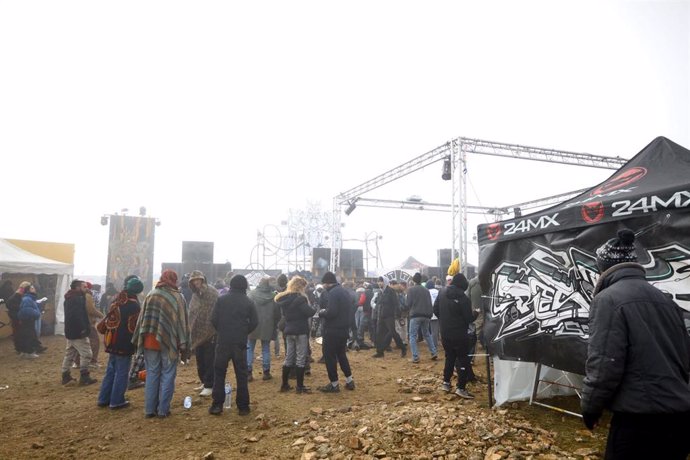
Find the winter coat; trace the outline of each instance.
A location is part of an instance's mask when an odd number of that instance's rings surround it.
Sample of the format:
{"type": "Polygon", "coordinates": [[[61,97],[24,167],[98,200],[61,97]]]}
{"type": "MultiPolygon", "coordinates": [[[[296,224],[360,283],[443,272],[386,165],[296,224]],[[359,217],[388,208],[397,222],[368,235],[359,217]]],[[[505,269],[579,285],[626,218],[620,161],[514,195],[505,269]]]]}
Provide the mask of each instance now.
{"type": "Polygon", "coordinates": [[[298,293],[291,293],[279,299],[277,303],[283,316],[285,317],[285,328],[283,332],[284,335],[305,335],[309,333],[309,320],[315,313],[315,309],[309,306],[308,299],[304,296],[298,293]]]}
{"type": "Polygon", "coordinates": [[[408,289],[406,302],[409,310],[409,318],[415,318],[419,317],[424,318],[431,318],[433,311],[430,292],[423,286],[419,285],[415,285],[408,289]]]}
{"type": "Polygon", "coordinates": [[[335,284],[328,289],[326,296],[326,300],[327,304],[326,308],[320,311],[319,316],[326,320],[322,328],[324,336],[328,335],[334,337],[349,337],[350,320],[352,301],[351,295],[339,284],[335,284]]]}
{"type": "Polygon", "coordinates": [[[105,350],[108,353],[123,356],[132,356],[137,349],[132,342],[132,339],[141,309],[140,304],[136,295],[128,295],[127,302],[122,305],[113,307],[119,311],[119,321],[114,324],[116,327],[114,331],[115,336],[112,343],[106,345],[105,350]]]}
{"type": "Polygon", "coordinates": [[[278,323],[280,319],[280,310],[278,306],[274,301],[275,294],[270,286],[259,286],[247,295],[254,303],[256,307],[258,318],[258,325],[248,336],[249,340],[272,340],[278,323]]]}
{"type": "Polygon", "coordinates": [[[381,319],[390,318],[395,317],[399,309],[399,297],[397,292],[389,286],[386,286],[382,293],[380,295],[377,304],[377,317],[381,319]]]}
{"type": "Polygon", "coordinates": [[[194,292],[191,299],[189,307],[189,314],[190,336],[192,351],[212,340],[215,335],[215,330],[210,321],[212,311],[219,296],[218,291],[214,288],[203,282],[200,287],[198,292],[194,292]]]}
{"type": "Polygon", "coordinates": [[[41,311],[39,306],[36,300],[36,295],[31,293],[27,293],[23,296],[17,316],[20,321],[33,322],[41,317],[41,311]]]}
{"type": "Polygon", "coordinates": [[[690,411],[690,339],[685,328],[681,309],[661,292],[646,281],[644,267],[634,263],[622,263],[612,267],[602,274],[595,288],[593,301],[590,306],[588,355],[581,404],[583,413],[600,414],[604,408],[623,413],[648,414],[682,413],[690,411]]]}
{"type": "Polygon", "coordinates": [[[475,277],[469,280],[469,285],[466,294],[470,299],[473,310],[477,315],[477,319],[475,323],[477,332],[481,330],[483,323],[484,314],[482,306],[482,291],[481,286],[478,280],[478,277],[475,277]]]}
{"type": "Polygon", "coordinates": [[[469,324],[474,320],[470,300],[461,289],[453,285],[450,285],[440,291],[434,303],[433,310],[434,314],[438,317],[441,334],[444,340],[460,341],[461,342],[469,340],[467,333],[469,324]]]}
{"type": "Polygon", "coordinates": [[[19,321],[18,314],[23,296],[19,292],[15,292],[6,300],[6,304],[8,311],[8,316],[14,321],[19,321]]]}
{"type": "Polygon", "coordinates": [[[71,340],[81,339],[89,336],[90,332],[91,326],[87,313],[85,296],[78,290],[70,290],[65,294],[64,309],[64,330],[66,339],[71,340]]]}
{"type": "Polygon", "coordinates": [[[213,310],[211,317],[211,322],[217,332],[216,347],[239,344],[246,346],[249,333],[253,331],[258,325],[258,317],[256,307],[253,301],[249,299],[244,291],[231,289],[228,294],[219,297],[213,310]]]}

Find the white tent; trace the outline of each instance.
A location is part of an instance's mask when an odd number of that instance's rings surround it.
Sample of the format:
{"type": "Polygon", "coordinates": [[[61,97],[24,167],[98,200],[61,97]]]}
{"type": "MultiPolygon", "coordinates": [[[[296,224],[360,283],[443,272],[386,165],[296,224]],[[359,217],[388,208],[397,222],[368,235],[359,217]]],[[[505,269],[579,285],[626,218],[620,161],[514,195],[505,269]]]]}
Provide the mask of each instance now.
{"type": "Polygon", "coordinates": [[[64,309],[62,300],[69,287],[73,273],[73,265],[64,263],[43,257],[24,250],[12,244],[6,240],[0,238],[0,273],[16,273],[40,275],[42,274],[55,275],[57,279],[53,303],[56,309],[56,333],[62,333],[64,321],[64,309]]]}

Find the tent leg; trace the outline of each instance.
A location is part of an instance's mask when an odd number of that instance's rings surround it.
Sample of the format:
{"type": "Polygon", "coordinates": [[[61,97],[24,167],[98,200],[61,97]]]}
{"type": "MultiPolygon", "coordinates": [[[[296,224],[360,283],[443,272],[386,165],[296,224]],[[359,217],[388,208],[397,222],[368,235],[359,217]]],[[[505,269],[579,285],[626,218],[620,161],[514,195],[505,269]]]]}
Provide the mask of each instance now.
{"type": "Polygon", "coordinates": [[[541,363],[537,363],[534,381],[532,392],[530,398],[529,403],[531,406],[534,402],[536,398],[538,390],[540,379],[541,363]]]}
{"type": "Polygon", "coordinates": [[[488,402],[489,408],[493,408],[493,390],[492,386],[491,367],[491,356],[488,352],[486,355],[486,368],[487,382],[488,398],[488,402]]]}

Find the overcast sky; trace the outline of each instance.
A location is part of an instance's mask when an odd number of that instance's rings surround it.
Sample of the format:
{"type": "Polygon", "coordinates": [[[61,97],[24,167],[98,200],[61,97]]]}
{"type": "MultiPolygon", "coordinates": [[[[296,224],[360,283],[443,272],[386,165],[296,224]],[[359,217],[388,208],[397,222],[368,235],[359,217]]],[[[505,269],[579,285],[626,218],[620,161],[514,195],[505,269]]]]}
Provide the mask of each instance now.
{"type": "MultiPolygon", "coordinates": [[[[0,237],[75,243],[75,274],[106,274],[108,230],[99,223],[101,215],[142,206],[161,221],[156,240],[155,263],[180,261],[182,240],[215,241],[215,262],[231,261],[238,269],[247,265],[259,231],[315,201],[330,212],[333,196],[459,136],[629,158],[660,134],[690,148],[690,3],[686,1],[590,2],[406,2],[400,1],[300,2],[53,1],[37,2],[0,0],[0,144],[4,211],[0,217],[0,237]]],[[[469,204],[503,206],[595,185],[613,172],[488,157],[468,157],[469,204]]],[[[358,208],[344,219],[343,238],[360,240],[368,232],[379,232],[383,264],[392,267],[410,255],[435,266],[437,249],[451,246],[450,214],[358,208]]],[[[365,196],[399,200],[415,194],[428,201],[451,203],[450,182],[442,182],[440,163],[365,196]]],[[[470,236],[488,217],[471,217],[470,236]]],[[[470,262],[476,262],[476,247],[470,246],[470,262]]],[[[356,241],[345,246],[362,248],[356,241]]]]}

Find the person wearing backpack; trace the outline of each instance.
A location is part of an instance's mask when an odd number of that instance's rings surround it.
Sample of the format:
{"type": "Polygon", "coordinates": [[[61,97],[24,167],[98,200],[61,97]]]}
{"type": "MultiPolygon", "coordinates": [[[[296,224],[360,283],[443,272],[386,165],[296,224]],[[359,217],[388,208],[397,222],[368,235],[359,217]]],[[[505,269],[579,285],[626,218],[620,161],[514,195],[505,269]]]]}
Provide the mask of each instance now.
{"type": "Polygon", "coordinates": [[[128,376],[132,356],[136,350],[132,340],[133,335],[141,308],[137,295],[142,292],[144,288],[143,284],[139,278],[133,278],[128,281],[126,289],[120,292],[111,305],[104,319],[98,324],[97,328],[104,336],[105,351],[109,354],[109,359],[96,404],[100,407],[108,407],[113,410],[128,407],[130,402],[125,399],[125,392],[128,386],[128,376]]]}

